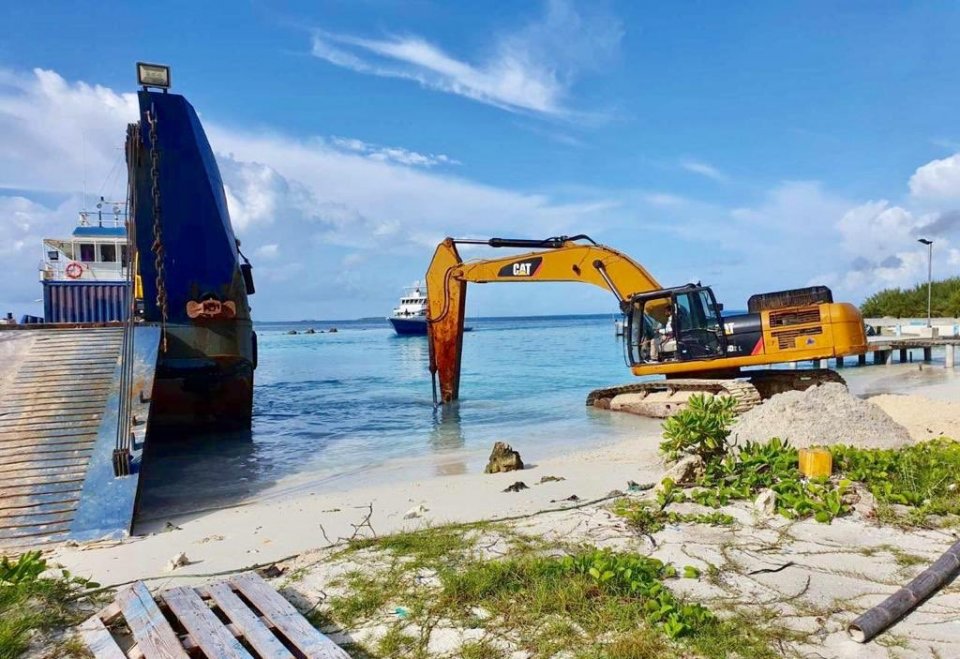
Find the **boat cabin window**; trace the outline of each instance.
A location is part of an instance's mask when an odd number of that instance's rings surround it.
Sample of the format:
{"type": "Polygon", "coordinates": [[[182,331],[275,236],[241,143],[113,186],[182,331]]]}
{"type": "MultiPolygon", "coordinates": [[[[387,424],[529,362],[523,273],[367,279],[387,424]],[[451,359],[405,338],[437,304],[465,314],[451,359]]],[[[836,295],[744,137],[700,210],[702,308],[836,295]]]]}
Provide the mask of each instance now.
{"type": "Polygon", "coordinates": [[[116,245],[111,243],[99,244],[100,256],[100,261],[106,263],[112,263],[117,261],[116,245]]]}
{"type": "Polygon", "coordinates": [[[96,260],[94,243],[82,243],[79,245],[80,249],[80,262],[95,262],[96,260]]]}

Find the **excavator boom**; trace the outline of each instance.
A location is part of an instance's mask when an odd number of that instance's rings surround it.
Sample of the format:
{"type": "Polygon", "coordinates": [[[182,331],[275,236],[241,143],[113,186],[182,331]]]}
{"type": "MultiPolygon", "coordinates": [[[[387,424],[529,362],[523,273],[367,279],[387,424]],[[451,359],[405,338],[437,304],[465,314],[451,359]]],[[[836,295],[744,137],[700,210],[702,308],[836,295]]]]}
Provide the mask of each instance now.
{"type": "Polygon", "coordinates": [[[459,397],[460,366],[464,328],[466,282],[584,282],[611,291],[622,306],[635,294],[659,289],[660,285],[647,270],[624,254],[608,247],[596,244],[585,235],[538,240],[518,240],[508,239],[472,240],[448,238],[438,245],[426,275],[428,303],[428,330],[430,350],[430,369],[435,378],[434,398],[437,403],[436,378],[440,384],[439,401],[446,403],[459,397]],[[498,248],[546,248],[542,250],[501,258],[464,262],[458,252],[456,244],[480,244],[498,248]]]}

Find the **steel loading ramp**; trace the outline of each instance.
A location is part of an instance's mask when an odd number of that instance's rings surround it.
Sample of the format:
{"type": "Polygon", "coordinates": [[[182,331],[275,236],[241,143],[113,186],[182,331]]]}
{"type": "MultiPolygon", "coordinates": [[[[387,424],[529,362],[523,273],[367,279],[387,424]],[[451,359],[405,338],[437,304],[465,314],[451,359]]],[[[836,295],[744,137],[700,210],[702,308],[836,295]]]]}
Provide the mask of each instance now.
{"type": "Polygon", "coordinates": [[[132,371],[128,410],[136,420],[131,427],[129,476],[115,476],[114,462],[119,433],[124,327],[17,329],[0,331],[0,549],[38,545],[70,539],[83,540],[104,537],[119,537],[129,532],[133,517],[159,342],[159,327],[134,326],[130,360],[132,371]]]}

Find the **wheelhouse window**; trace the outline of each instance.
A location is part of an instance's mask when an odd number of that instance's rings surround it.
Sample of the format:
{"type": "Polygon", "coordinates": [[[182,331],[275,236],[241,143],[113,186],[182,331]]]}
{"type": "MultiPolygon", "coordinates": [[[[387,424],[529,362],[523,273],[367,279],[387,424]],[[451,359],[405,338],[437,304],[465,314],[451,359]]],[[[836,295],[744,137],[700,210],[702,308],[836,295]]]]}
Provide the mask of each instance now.
{"type": "Polygon", "coordinates": [[[127,267],[129,258],[128,255],[128,246],[123,243],[120,247],[120,262],[122,267],[127,267]]]}
{"type": "Polygon", "coordinates": [[[106,263],[113,263],[117,261],[117,254],[116,245],[111,243],[99,244],[100,257],[99,261],[106,263]]]}
{"type": "Polygon", "coordinates": [[[80,251],[80,262],[96,262],[95,245],[92,243],[82,243],[79,245],[80,251]]]}

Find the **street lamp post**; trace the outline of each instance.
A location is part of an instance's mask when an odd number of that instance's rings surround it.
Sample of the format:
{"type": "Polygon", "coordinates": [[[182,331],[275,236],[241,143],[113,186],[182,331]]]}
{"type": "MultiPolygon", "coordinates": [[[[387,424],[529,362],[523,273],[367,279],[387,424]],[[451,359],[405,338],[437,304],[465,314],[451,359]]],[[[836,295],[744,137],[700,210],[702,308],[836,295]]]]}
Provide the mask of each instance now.
{"type": "Polygon", "coordinates": [[[917,241],[928,246],[928,294],[927,317],[927,327],[930,328],[932,326],[931,321],[932,289],[932,251],[933,241],[925,238],[921,238],[917,241]]]}

